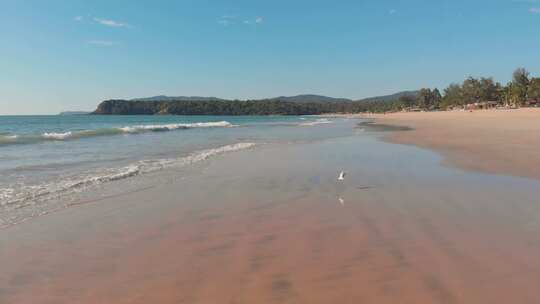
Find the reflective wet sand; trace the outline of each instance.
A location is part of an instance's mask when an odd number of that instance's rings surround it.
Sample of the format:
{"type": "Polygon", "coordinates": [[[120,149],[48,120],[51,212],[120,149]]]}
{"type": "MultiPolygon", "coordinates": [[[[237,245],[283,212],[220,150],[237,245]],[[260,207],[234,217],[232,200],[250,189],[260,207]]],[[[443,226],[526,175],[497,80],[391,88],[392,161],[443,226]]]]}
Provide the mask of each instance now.
{"type": "Polygon", "coordinates": [[[0,303],[416,303],[539,303],[538,283],[540,279],[540,228],[539,181],[469,173],[442,167],[438,155],[411,147],[383,143],[370,136],[362,135],[307,144],[271,145],[220,157],[195,167],[176,180],[71,208],[0,231],[0,303]],[[335,182],[340,169],[348,172],[344,183],[335,182]]]}

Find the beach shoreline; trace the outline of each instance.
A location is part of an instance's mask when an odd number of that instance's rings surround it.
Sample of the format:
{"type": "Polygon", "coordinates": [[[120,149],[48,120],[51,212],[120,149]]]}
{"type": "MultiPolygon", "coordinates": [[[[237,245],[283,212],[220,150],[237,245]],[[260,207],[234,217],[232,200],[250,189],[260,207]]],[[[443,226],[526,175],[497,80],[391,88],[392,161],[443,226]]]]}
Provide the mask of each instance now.
{"type": "Polygon", "coordinates": [[[504,302],[537,303],[536,283],[540,275],[538,259],[538,228],[537,182],[513,178],[482,175],[441,167],[436,153],[413,147],[382,142],[377,135],[355,129],[358,133],[349,136],[302,143],[271,144],[217,156],[209,161],[196,164],[172,179],[137,191],[120,194],[59,211],[0,231],[0,265],[0,303],[218,303],[357,303],[477,303],[504,302]],[[339,170],[348,172],[344,182],[336,182],[339,170]],[[521,199],[508,205],[515,196],[521,199]]]}
{"type": "Polygon", "coordinates": [[[405,132],[395,132],[384,136],[385,140],[394,143],[412,145],[433,150],[444,156],[443,164],[457,167],[466,170],[472,170],[486,173],[506,175],[536,179],[540,179],[540,156],[538,149],[540,142],[540,108],[523,108],[510,110],[449,111],[437,112],[419,112],[376,114],[366,114],[359,117],[371,119],[378,123],[411,128],[412,130],[405,132]]]}

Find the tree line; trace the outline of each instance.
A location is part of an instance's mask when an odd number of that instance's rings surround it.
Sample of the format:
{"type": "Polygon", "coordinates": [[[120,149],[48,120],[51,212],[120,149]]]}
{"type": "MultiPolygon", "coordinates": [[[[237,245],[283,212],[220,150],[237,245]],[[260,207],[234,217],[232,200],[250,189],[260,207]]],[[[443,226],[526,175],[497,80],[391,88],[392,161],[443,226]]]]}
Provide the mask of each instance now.
{"type": "Polygon", "coordinates": [[[294,102],[283,99],[240,100],[167,100],[155,101],[133,100],[106,100],[99,104],[94,114],[137,115],[152,115],[161,114],[184,115],[312,115],[330,113],[388,112],[406,110],[442,110],[454,107],[462,107],[468,104],[486,102],[492,104],[512,106],[524,106],[533,102],[540,103],[540,78],[531,77],[528,71],[523,68],[519,68],[514,71],[512,79],[508,84],[504,86],[490,78],[483,77],[479,78],[469,77],[459,84],[455,83],[451,84],[441,92],[437,89],[422,88],[415,94],[405,94],[392,100],[334,101],[323,102],[311,101],[294,102]]]}
{"type": "Polygon", "coordinates": [[[124,100],[106,100],[99,104],[96,110],[93,114],[124,115],[227,115],[233,116],[238,115],[312,115],[341,112],[341,113],[352,112],[351,103],[345,102],[290,102],[277,99],[266,99],[262,100],[200,100],[192,101],[178,100],[156,101],[124,100]]]}
{"type": "MultiPolygon", "coordinates": [[[[437,88],[433,89],[425,88],[419,90],[416,96],[402,96],[396,101],[392,102],[388,111],[396,111],[408,109],[433,110],[442,110],[457,107],[464,107],[465,105],[486,102],[502,106],[517,107],[540,103],[540,78],[530,77],[530,73],[525,68],[518,68],[513,73],[512,79],[507,85],[503,86],[498,82],[494,81],[492,77],[487,78],[483,77],[479,78],[469,77],[461,83],[452,83],[441,93],[437,88]]],[[[373,112],[380,112],[376,106],[373,112]]]]}

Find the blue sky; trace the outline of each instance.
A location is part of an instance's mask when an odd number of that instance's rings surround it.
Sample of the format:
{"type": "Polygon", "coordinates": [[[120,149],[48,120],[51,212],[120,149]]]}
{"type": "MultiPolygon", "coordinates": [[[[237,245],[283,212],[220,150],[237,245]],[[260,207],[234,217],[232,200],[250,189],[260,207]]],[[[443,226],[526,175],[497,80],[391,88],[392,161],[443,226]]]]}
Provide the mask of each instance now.
{"type": "Polygon", "coordinates": [[[492,76],[504,83],[509,80],[513,69],[520,66],[526,67],[533,75],[540,75],[540,0],[418,0],[386,1],[258,0],[212,1],[206,0],[180,1],[75,1],[41,1],[3,0],[0,4],[0,114],[45,114],[68,110],[92,110],[102,100],[112,98],[129,98],[159,95],[193,95],[232,98],[254,98],[311,93],[340,97],[359,98],[424,87],[446,87],[449,83],[463,80],[467,76],[492,76]]]}

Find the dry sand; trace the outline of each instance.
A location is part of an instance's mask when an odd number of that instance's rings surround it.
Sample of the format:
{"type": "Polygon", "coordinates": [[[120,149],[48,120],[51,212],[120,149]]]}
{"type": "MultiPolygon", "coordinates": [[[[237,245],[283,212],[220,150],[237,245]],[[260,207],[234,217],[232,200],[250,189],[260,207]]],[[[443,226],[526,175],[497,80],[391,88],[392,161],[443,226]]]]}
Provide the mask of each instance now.
{"type": "Polygon", "coordinates": [[[435,150],[444,155],[449,163],[464,169],[475,170],[483,172],[531,178],[540,179],[540,109],[528,108],[515,110],[462,111],[398,113],[371,115],[364,116],[374,118],[381,123],[412,127],[415,131],[409,132],[397,132],[385,137],[392,143],[411,144],[435,150]]]}

